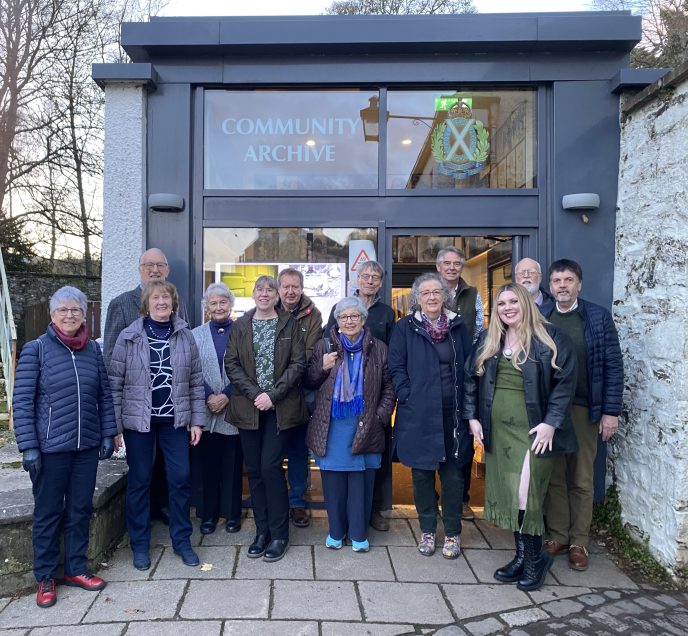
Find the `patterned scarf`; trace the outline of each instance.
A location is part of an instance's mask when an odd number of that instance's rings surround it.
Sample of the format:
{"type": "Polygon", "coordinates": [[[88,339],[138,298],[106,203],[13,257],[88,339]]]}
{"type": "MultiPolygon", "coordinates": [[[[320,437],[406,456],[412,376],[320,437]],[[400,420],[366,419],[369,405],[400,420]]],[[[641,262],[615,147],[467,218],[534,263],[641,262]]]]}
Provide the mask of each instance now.
{"type": "Polygon", "coordinates": [[[340,333],[339,338],[345,352],[344,359],[339,367],[335,380],[331,413],[333,417],[338,418],[360,415],[364,410],[363,387],[363,357],[362,353],[364,333],[363,330],[355,342],[351,343],[346,336],[340,333]],[[350,366],[349,359],[352,355],[352,362],[350,366]],[[351,374],[349,369],[351,365],[351,374]]]}
{"type": "Polygon", "coordinates": [[[449,329],[448,320],[446,315],[443,311],[434,326],[431,320],[423,313],[421,313],[422,323],[423,328],[427,331],[431,338],[433,343],[443,342],[447,337],[449,329]]]}

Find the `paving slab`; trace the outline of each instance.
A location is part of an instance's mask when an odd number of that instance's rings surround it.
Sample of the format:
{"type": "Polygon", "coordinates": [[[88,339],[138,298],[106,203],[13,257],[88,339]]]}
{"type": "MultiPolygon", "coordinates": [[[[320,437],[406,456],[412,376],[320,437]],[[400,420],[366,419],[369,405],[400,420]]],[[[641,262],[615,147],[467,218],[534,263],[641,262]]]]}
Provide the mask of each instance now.
{"type": "Polygon", "coordinates": [[[529,593],[534,602],[538,605],[549,602],[574,597],[592,592],[587,588],[562,586],[563,585],[553,585],[546,584],[541,589],[529,593]]]}
{"type": "Polygon", "coordinates": [[[28,632],[28,628],[21,629],[0,629],[0,636],[25,636],[28,632]]]}
{"type": "Polygon", "coordinates": [[[394,581],[395,577],[389,558],[388,547],[372,547],[368,553],[354,553],[350,545],[345,545],[341,550],[335,550],[329,549],[324,546],[315,546],[315,564],[316,580],[361,580],[394,581]]]}
{"type": "Polygon", "coordinates": [[[163,552],[163,548],[159,546],[150,549],[151,567],[148,571],[140,571],[133,567],[132,560],[132,552],[128,547],[119,549],[114,553],[103,567],[99,570],[98,574],[109,582],[122,581],[148,580],[154,571],[163,552]]]}
{"type": "Polygon", "coordinates": [[[5,597],[7,598],[0,598],[0,612],[11,602],[11,598],[9,597],[5,597]]]}
{"type": "Polygon", "coordinates": [[[481,519],[477,519],[474,523],[488,542],[490,548],[495,549],[514,549],[514,536],[512,531],[503,529],[493,525],[481,519]]]}
{"type": "Polygon", "coordinates": [[[195,636],[221,636],[222,632],[222,621],[182,621],[179,620],[175,621],[164,621],[131,623],[126,632],[126,636],[187,636],[191,633],[195,636]]]}
{"type": "Polygon", "coordinates": [[[58,586],[57,591],[58,602],[51,608],[37,608],[35,601],[35,594],[32,593],[12,601],[0,614],[0,628],[33,627],[45,627],[57,625],[76,625],[80,622],[97,597],[97,593],[90,592],[77,588],[58,586]]]}
{"type": "Polygon", "coordinates": [[[551,572],[562,585],[571,586],[582,586],[594,588],[638,589],[637,585],[614,564],[607,556],[597,555],[590,558],[588,571],[583,572],[575,571],[568,567],[568,560],[564,556],[555,558],[551,572]]]}
{"type": "Polygon", "coordinates": [[[270,604],[270,582],[261,580],[224,581],[226,580],[208,581],[191,580],[184,601],[179,613],[183,619],[245,619],[268,618],[268,612],[270,604]]]}
{"type": "Polygon", "coordinates": [[[417,541],[412,531],[408,521],[405,519],[389,519],[390,525],[389,531],[383,532],[370,528],[368,538],[371,546],[388,546],[392,545],[399,546],[407,546],[416,545],[417,541]]]}
{"type": "MultiPolygon", "coordinates": [[[[273,595],[273,605],[271,617],[279,619],[327,620],[349,620],[360,621],[362,617],[353,582],[306,581],[278,580],[274,582],[273,595]]],[[[385,583],[381,585],[389,586],[391,584],[385,583]]]]}
{"type": "Polygon", "coordinates": [[[465,623],[464,626],[468,631],[468,632],[474,636],[488,636],[504,629],[504,624],[494,617],[492,617],[482,620],[465,623]]]}
{"type": "MultiPolygon", "coordinates": [[[[461,544],[462,548],[489,549],[489,545],[473,521],[462,521],[461,544]]],[[[421,531],[418,519],[410,519],[409,523],[414,535],[416,545],[420,541],[421,531]]],[[[438,521],[437,536],[438,543],[444,539],[444,530],[441,520],[438,521]]]]}
{"type": "Polygon", "coordinates": [[[135,582],[112,582],[99,595],[96,601],[84,619],[85,623],[101,622],[134,621],[147,621],[159,619],[170,619],[175,615],[177,607],[186,586],[187,581],[139,581],[135,582]]]}
{"type": "Polygon", "coordinates": [[[388,622],[393,623],[404,622],[433,625],[451,623],[454,619],[446,603],[438,586],[430,583],[395,583],[361,582],[358,586],[366,620],[376,622],[388,622]]]}
{"type": "Polygon", "coordinates": [[[549,602],[542,605],[541,609],[555,617],[560,618],[574,614],[578,615],[585,609],[585,605],[573,599],[562,599],[555,601],[549,602]]]}
{"type": "MultiPolygon", "coordinates": [[[[31,636],[120,636],[124,631],[126,627],[126,623],[107,623],[109,624],[64,626],[58,627],[54,626],[35,629],[31,630],[31,636]]],[[[131,634],[131,628],[126,633],[131,634]]],[[[0,632],[4,636],[5,634],[0,632]]]]}
{"type": "Polygon", "coordinates": [[[308,546],[290,545],[286,554],[282,559],[276,562],[265,562],[262,558],[254,559],[247,557],[247,549],[240,549],[235,575],[235,579],[295,579],[312,580],[314,576],[313,566],[312,547],[308,546]]]}
{"type": "MultiPolygon", "coordinates": [[[[169,533],[169,527],[158,520],[152,522],[151,529],[151,547],[158,546],[170,546],[172,545],[169,533]]],[[[196,519],[192,519],[193,532],[191,538],[191,546],[199,546],[202,535],[200,533],[200,522],[196,519]]]]}
{"type": "Polygon", "coordinates": [[[315,636],[319,636],[318,622],[284,621],[250,621],[246,620],[244,621],[226,621],[224,629],[223,636],[315,636]]]}
{"type": "Polygon", "coordinates": [[[526,593],[519,591],[514,585],[483,585],[467,586],[447,584],[442,584],[442,588],[453,610],[460,620],[490,613],[508,611],[532,605],[532,602],[526,593]]]}
{"type": "Polygon", "coordinates": [[[358,623],[348,623],[322,622],[322,636],[398,636],[416,632],[414,627],[409,624],[358,623]]]}
{"type": "MultiPolygon", "coordinates": [[[[465,550],[464,553],[465,558],[480,582],[495,584],[497,583],[494,577],[494,571],[510,562],[514,555],[514,550],[465,550]]],[[[558,583],[549,572],[545,580],[545,584],[552,585],[558,583]]]]}
{"type": "Polygon", "coordinates": [[[500,618],[510,626],[513,627],[525,626],[535,622],[549,618],[549,614],[538,608],[528,608],[526,609],[518,610],[501,614],[500,618]]]}
{"type": "Polygon", "coordinates": [[[446,583],[473,583],[477,582],[463,555],[455,560],[444,559],[439,550],[431,557],[426,557],[420,554],[416,547],[410,547],[390,546],[388,549],[396,575],[398,581],[446,583]]]}
{"type": "Polygon", "coordinates": [[[324,544],[325,539],[329,531],[329,525],[326,517],[317,516],[312,518],[309,526],[305,528],[297,528],[290,522],[289,535],[291,545],[314,545],[324,544]]]}
{"type": "Polygon", "coordinates": [[[186,566],[178,556],[174,554],[172,548],[166,548],[156,567],[152,576],[153,580],[164,579],[230,579],[234,569],[238,548],[234,546],[219,547],[200,546],[195,549],[202,565],[194,567],[186,566]]]}

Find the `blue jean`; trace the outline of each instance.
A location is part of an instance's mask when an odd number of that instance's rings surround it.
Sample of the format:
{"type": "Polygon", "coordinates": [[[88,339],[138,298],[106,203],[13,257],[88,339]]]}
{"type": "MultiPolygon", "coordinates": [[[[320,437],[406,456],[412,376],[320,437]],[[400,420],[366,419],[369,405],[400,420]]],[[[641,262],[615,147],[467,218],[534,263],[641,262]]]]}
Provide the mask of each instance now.
{"type": "Polygon", "coordinates": [[[289,508],[305,508],[307,504],[304,497],[308,485],[309,463],[309,452],[306,444],[307,422],[290,430],[289,440],[286,445],[286,454],[288,461],[288,465],[287,476],[289,484],[289,508]]]}
{"type": "Polygon", "coordinates": [[[190,500],[191,492],[189,450],[189,433],[184,427],[175,429],[171,423],[162,424],[151,422],[150,432],[138,432],[124,429],[124,439],[127,451],[127,462],[129,466],[127,488],[126,519],[132,552],[148,552],[150,545],[151,528],[150,513],[150,488],[154,462],[156,441],[163,454],[169,493],[169,503],[170,535],[174,549],[189,547],[192,528],[190,517],[190,500]]]}
{"type": "Polygon", "coordinates": [[[35,504],[32,537],[34,557],[34,572],[36,580],[40,581],[47,577],[54,578],[59,563],[61,523],[64,530],[64,575],[77,576],[87,571],[87,553],[93,493],[95,488],[99,447],[81,451],[56,453],[41,453],[42,469],[33,484],[33,494],[35,504]]]}

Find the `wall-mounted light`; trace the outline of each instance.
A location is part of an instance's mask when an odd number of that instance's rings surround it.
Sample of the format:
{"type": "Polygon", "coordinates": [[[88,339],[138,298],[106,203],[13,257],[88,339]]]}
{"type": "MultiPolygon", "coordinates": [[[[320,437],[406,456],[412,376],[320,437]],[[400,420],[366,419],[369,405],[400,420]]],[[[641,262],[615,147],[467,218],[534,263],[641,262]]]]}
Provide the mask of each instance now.
{"type": "Polygon", "coordinates": [[[178,195],[167,193],[155,193],[148,196],[148,205],[149,209],[159,212],[181,212],[184,208],[184,198],[178,195]]]}
{"type": "Polygon", "coordinates": [[[582,222],[587,224],[590,220],[586,212],[598,209],[600,204],[600,198],[598,194],[594,193],[577,193],[573,194],[565,195],[562,198],[562,208],[567,211],[582,212],[581,217],[582,222]]]}

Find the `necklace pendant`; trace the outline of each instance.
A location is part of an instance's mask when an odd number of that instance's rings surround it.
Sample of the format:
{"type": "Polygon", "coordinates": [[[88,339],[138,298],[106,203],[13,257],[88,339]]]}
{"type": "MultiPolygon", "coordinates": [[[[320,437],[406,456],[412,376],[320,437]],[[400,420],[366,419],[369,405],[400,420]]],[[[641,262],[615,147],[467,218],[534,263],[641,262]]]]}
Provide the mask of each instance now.
{"type": "Polygon", "coordinates": [[[504,356],[509,357],[511,357],[513,353],[513,350],[510,348],[505,348],[503,351],[504,356]]]}

